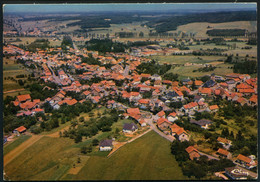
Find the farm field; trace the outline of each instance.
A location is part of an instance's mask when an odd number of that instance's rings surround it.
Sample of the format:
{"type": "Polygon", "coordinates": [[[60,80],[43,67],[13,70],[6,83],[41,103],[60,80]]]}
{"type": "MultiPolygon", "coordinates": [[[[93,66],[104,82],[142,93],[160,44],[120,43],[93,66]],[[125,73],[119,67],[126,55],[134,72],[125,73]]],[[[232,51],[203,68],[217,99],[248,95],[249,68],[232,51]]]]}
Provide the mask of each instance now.
{"type": "Polygon", "coordinates": [[[10,143],[6,143],[8,144],[4,145],[3,150],[3,155],[6,155],[7,154],[15,148],[17,147],[27,140],[32,136],[30,135],[21,135],[19,138],[14,141],[10,143]]]}
{"type": "Polygon", "coordinates": [[[208,37],[207,33],[206,35],[207,30],[214,29],[247,29],[250,31],[256,31],[256,26],[255,22],[247,21],[234,21],[234,22],[216,23],[200,22],[202,23],[191,23],[184,25],[179,26],[176,31],[168,31],[176,33],[179,31],[188,32],[192,32],[196,33],[195,38],[198,37],[208,37]],[[207,28],[208,26],[213,27],[211,28],[207,28]]]}
{"type": "Polygon", "coordinates": [[[126,145],[119,150],[113,155],[109,158],[94,156],[89,159],[87,163],[78,174],[72,178],[77,180],[81,179],[92,180],[113,180],[111,179],[120,180],[132,180],[136,179],[141,180],[158,180],[169,179],[174,180],[181,179],[185,179],[178,165],[170,151],[169,144],[171,143],[162,138],[157,134],[152,131],[131,143],[126,145]]]}
{"type": "MultiPolygon", "coordinates": [[[[16,82],[12,80],[8,79],[8,77],[14,77],[16,80],[16,76],[19,75],[23,74],[28,76],[29,72],[27,72],[21,64],[18,64],[16,63],[12,60],[8,59],[4,59],[3,62],[3,91],[7,91],[12,90],[24,88],[21,86],[16,82]]],[[[24,79],[28,79],[26,78],[18,78],[24,80],[24,79]]]]}
{"type": "MultiPolygon", "coordinates": [[[[229,69],[228,67],[232,67],[234,65],[230,64],[227,64],[223,63],[217,64],[220,62],[215,62],[217,63],[216,67],[217,67],[214,71],[204,72],[197,72],[199,71],[193,72],[193,70],[196,70],[204,66],[196,65],[188,66],[184,66],[176,67],[168,71],[170,74],[170,72],[173,73],[181,75],[179,77],[180,80],[189,77],[201,77],[205,75],[212,75],[210,74],[215,73],[217,75],[223,76],[230,73],[233,73],[233,69],[229,69]]],[[[210,64],[214,64],[213,62],[210,64]]]]}
{"type": "Polygon", "coordinates": [[[9,178],[13,180],[50,180],[81,179],[88,180],[95,179],[99,180],[104,179],[154,179],[185,179],[172,154],[170,153],[169,142],[158,135],[155,132],[151,131],[133,142],[124,146],[109,158],[105,157],[108,153],[97,152],[97,149],[88,156],[80,154],[78,146],[74,144],[73,140],[66,138],[53,138],[45,136],[41,137],[38,141],[29,147],[13,160],[5,166],[5,172],[9,178]],[[84,167],[80,164],[77,163],[78,157],[80,157],[84,167]],[[73,169],[72,164],[76,164],[76,168],[80,169],[78,172],[77,169],[73,169]],[[47,175],[49,178],[45,179],[47,175]]]}
{"type": "MultiPolygon", "coordinates": [[[[4,39],[8,42],[9,40],[12,42],[10,43],[18,46],[19,44],[28,45],[35,41],[37,39],[48,39],[50,43],[50,46],[60,46],[62,41],[60,40],[53,40],[52,38],[44,37],[39,37],[41,38],[37,37],[17,37],[13,38],[6,38],[4,39]],[[21,40],[22,41],[15,41],[17,38],[21,40]]],[[[72,30],[74,29],[70,27],[70,28],[67,29],[68,32],[68,30],[72,30]]]]}
{"type": "Polygon", "coordinates": [[[149,58],[153,59],[158,60],[159,63],[163,63],[178,64],[192,63],[203,64],[213,62],[220,60],[223,60],[227,59],[223,56],[201,56],[187,55],[183,56],[179,55],[171,55],[169,56],[152,56],[149,58]]]}

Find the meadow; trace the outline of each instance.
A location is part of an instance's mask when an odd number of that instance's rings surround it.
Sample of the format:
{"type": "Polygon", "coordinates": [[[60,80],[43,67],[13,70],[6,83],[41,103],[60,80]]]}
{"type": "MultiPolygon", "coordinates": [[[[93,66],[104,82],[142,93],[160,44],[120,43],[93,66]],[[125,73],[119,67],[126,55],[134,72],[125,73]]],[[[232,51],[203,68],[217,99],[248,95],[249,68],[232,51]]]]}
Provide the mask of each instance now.
{"type": "Polygon", "coordinates": [[[8,143],[4,145],[3,150],[3,155],[6,155],[7,154],[15,148],[22,144],[22,143],[27,140],[32,136],[30,135],[21,135],[19,138],[10,143],[8,141],[8,143]]]}
{"type": "MultiPolygon", "coordinates": [[[[14,81],[7,78],[13,77],[18,80],[16,77],[17,75],[21,75],[22,74],[28,76],[29,72],[27,71],[26,70],[23,65],[19,64],[18,64],[14,61],[9,59],[5,59],[4,57],[3,64],[3,91],[7,91],[16,89],[20,89],[24,87],[20,86],[16,81],[14,81]]],[[[18,78],[23,80],[27,79],[26,77],[24,78],[18,78]]]]}
{"type": "Polygon", "coordinates": [[[234,21],[234,22],[216,23],[201,22],[197,23],[191,23],[184,25],[179,26],[176,31],[168,31],[171,32],[176,33],[179,31],[187,32],[192,32],[196,33],[195,38],[198,37],[198,38],[203,37],[208,37],[207,33],[206,35],[207,30],[214,28],[215,29],[247,29],[250,31],[256,31],[256,25],[254,21],[253,22],[249,21],[234,21]],[[213,28],[208,28],[208,26],[211,27],[213,28]]]}
{"type": "Polygon", "coordinates": [[[29,147],[13,160],[5,166],[5,174],[12,180],[67,180],[107,180],[111,179],[120,180],[132,179],[147,180],[158,179],[156,180],[171,179],[186,179],[183,175],[180,168],[175,160],[174,156],[170,152],[170,142],[162,138],[157,134],[152,131],[138,139],[124,146],[109,158],[105,157],[108,153],[103,153],[96,150],[91,154],[89,156],[81,155],[78,146],[74,144],[73,140],[66,138],[54,138],[45,136],[29,147]],[[73,168],[79,168],[80,170],[73,174],[73,168]],[[77,162],[80,157],[80,163],[77,162]]]}

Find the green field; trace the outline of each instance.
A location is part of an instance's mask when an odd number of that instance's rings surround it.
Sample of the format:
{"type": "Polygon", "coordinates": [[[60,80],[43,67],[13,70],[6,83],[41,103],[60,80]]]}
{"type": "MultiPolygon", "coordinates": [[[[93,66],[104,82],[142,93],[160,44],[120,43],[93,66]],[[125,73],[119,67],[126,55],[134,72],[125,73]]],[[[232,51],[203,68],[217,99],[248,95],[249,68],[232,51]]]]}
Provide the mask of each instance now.
{"type": "Polygon", "coordinates": [[[143,136],[131,143],[124,146],[109,158],[106,157],[107,153],[104,155],[96,149],[91,153],[86,162],[82,162],[85,166],[76,174],[67,173],[75,163],[77,167],[77,158],[80,157],[84,161],[85,157],[81,155],[78,146],[74,144],[73,140],[66,138],[53,138],[45,136],[28,148],[6,166],[5,167],[5,171],[8,177],[12,180],[58,180],[62,179],[81,180],[107,180],[111,179],[120,180],[132,179],[149,180],[158,179],[156,180],[170,179],[168,180],[186,179],[183,175],[181,170],[170,151],[170,142],[160,137],[159,135],[152,131],[143,136]]]}
{"type": "Polygon", "coordinates": [[[4,59],[3,66],[3,91],[7,91],[12,90],[24,88],[21,86],[15,81],[8,79],[9,76],[9,78],[12,77],[16,79],[16,80],[20,79],[24,80],[28,78],[16,78],[17,75],[22,75],[20,74],[26,75],[30,74],[24,69],[23,65],[15,63],[13,60],[8,59],[4,59]]]}
{"type": "Polygon", "coordinates": [[[31,136],[32,135],[21,135],[19,138],[14,141],[10,143],[5,144],[3,148],[3,155],[6,155],[7,154],[12,150],[17,147],[25,141],[29,139],[31,136]]]}
{"type": "Polygon", "coordinates": [[[90,180],[156,180],[160,180],[167,179],[169,180],[186,179],[183,175],[180,168],[175,160],[173,155],[170,152],[170,142],[160,137],[159,135],[152,131],[140,138],[131,143],[126,145],[114,154],[109,158],[94,156],[89,159],[86,166],[76,175],[71,179],[81,180],[79,179],[90,180]]]}
{"type": "Polygon", "coordinates": [[[160,63],[180,64],[191,63],[203,64],[213,62],[215,62],[219,60],[223,60],[227,59],[223,56],[201,56],[187,55],[183,56],[179,55],[171,55],[169,56],[152,56],[149,58],[156,60],[160,63]]]}
{"type": "Polygon", "coordinates": [[[212,75],[210,74],[215,73],[217,75],[223,76],[230,73],[233,73],[233,69],[229,69],[228,67],[232,67],[232,64],[227,64],[223,63],[215,65],[217,67],[214,71],[204,72],[197,72],[199,71],[193,72],[193,70],[196,70],[204,66],[194,66],[196,65],[190,66],[184,66],[176,67],[168,71],[169,73],[171,72],[179,75],[179,79],[187,78],[188,77],[192,78],[193,77],[201,77],[205,75],[212,75]]]}
{"type": "Polygon", "coordinates": [[[204,37],[204,38],[209,36],[206,33],[208,29],[206,28],[209,26],[214,28],[215,29],[247,29],[250,31],[256,31],[256,28],[255,21],[235,21],[233,22],[217,23],[199,22],[191,23],[184,25],[178,26],[177,30],[175,31],[168,31],[170,32],[174,32],[174,33],[179,31],[188,32],[186,33],[192,32],[196,33],[195,37],[199,37],[197,38],[204,37]]]}
{"type": "MultiPolygon", "coordinates": [[[[48,39],[50,43],[50,46],[60,46],[62,41],[60,40],[55,40],[55,42],[52,38],[44,37],[38,38],[40,37],[16,37],[14,38],[7,38],[4,40],[8,41],[8,40],[12,42],[10,43],[18,46],[19,44],[28,45],[35,41],[37,39],[48,39]],[[22,41],[14,41],[18,38],[22,41]]],[[[75,30],[71,28],[65,30],[69,31],[73,30],[75,30]]]]}

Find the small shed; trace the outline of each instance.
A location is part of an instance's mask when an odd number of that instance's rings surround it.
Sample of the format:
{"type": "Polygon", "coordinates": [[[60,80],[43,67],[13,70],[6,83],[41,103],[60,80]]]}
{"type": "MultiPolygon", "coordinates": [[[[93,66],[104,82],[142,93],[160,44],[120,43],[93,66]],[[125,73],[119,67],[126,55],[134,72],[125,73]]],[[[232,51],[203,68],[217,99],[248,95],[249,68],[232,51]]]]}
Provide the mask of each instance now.
{"type": "Polygon", "coordinates": [[[23,126],[21,126],[19,127],[15,129],[14,129],[13,133],[16,133],[17,135],[21,135],[19,134],[26,132],[27,129],[23,126]]]}

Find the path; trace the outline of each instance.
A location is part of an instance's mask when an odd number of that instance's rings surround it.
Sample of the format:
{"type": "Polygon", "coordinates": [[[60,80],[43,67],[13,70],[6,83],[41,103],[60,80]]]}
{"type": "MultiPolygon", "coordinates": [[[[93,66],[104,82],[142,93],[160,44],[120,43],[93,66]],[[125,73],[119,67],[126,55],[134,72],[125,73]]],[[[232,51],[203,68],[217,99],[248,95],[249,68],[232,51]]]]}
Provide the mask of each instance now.
{"type": "Polygon", "coordinates": [[[23,88],[21,89],[11,90],[3,92],[4,94],[7,93],[11,93],[20,91],[24,91],[26,89],[23,88]]]}
{"type": "Polygon", "coordinates": [[[211,155],[204,153],[200,151],[199,150],[199,154],[202,155],[206,156],[210,159],[213,160],[220,160],[220,159],[211,155]]]}
{"type": "Polygon", "coordinates": [[[137,136],[126,142],[119,142],[122,144],[118,144],[120,143],[118,142],[115,148],[109,153],[107,157],[109,157],[119,149],[123,146],[128,143],[130,143],[144,135],[152,130],[151,128],[149,129],[143,133],[137,136]]]}
{"type": "Polygon", "coordinates": [[[161,136],[166,139],[170,141],[171,142],[172,142],[176,139],[172,136],[170,135],[167,135],[159,130],[156,125],[152,122],[154,120],[152,119],[147,119],[147,123],[151,126],[151,130],[152,129],[161,136]]]}
{"type": "Polygon", "coordinates": [[[32,145],[44,136],[38,135],[32,135],[32,137],[27,140],[17,147],[4,156],[4,166],[5,166],[9,163],[19,155],[26,149],[32,145]]]}

